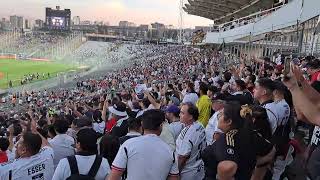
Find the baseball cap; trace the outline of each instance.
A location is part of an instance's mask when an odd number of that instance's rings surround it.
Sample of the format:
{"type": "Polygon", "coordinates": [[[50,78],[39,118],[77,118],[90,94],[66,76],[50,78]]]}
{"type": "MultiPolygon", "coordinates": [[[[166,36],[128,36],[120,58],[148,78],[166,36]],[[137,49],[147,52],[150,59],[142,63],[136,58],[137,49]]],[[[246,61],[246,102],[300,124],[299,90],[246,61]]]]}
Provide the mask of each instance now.
{"type": "Polygon", "coordinates": [[[126,107],[126,105],[122,102],[118,102],[113,105],[114,106],[109,107],[109,112],[118,116],[125,117],[123,116],[127,116],[126,107]]]}
{"type": "Polygon", "coordinates": [[[180,109],[175,105],[172,105],[168,106],[166,110],[165,111],[165,112],[170,113],[179,113],[180,111],[180,109]]]}

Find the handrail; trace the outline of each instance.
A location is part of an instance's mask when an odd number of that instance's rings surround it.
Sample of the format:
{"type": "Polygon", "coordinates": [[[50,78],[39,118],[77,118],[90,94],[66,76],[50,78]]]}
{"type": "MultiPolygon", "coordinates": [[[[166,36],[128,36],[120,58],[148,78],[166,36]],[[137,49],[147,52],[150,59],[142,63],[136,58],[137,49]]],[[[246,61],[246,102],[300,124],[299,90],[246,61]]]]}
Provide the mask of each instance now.
{"type": "Polygon", "coordinates": [[[259,17],[261,17],[265,14],[271,12],[273,12],[279,9],[285,5],[283,5],[269,9],[257,12],[247,16],[239,18],[240,19],[236,19],[232,21],[226,22],[222,24],[217,25],[219,26],[219,30],[220,32],[222,28],[226,28],[227,27],[223,27],[228,24],[232,25],[235,21],[239,26],[240,22],[240,21],[245,20],[250,20],[255,19],[259,17]],[[253,18],[254,17],[256,18],[253,18]]]}

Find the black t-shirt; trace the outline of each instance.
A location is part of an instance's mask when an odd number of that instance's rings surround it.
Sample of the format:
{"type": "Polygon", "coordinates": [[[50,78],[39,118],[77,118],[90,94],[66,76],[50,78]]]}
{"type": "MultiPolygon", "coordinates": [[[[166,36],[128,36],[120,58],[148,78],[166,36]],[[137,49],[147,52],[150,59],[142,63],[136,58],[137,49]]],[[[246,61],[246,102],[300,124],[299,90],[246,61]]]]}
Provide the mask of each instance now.
{"type": "Polygon", "coordinates": [[[236,130],[232,130],[227,133],[222,135],[216,142],[206,148],[201,154],[203,160],[205,165],[205,180],[212,180],[216,179],[218,163],[222,161],[227,160],[235,162],[239,166],[235,175],[235,179],[243,180],[246,179],[250,179],[256,164],[256,156],[264,156],[268,154],[272,150],[273,146],[270,142],[266,140],[260,135],[254,131],[242,130],[240,131],[236,130]]]}
{"type": "Polygon", "coordinates": [[[319,172],[320,164],[320,148],[319,146],[315,148],[310,157],[307,165],[308,175],[309,173],[310,178],[314,179],[318,179],[320,176],[320,170],[319,172]]]}
{"type": "Polygon", "coordinates": [[[227,100],[228,99],[230,101],[236,101],[240,103],[242,105],[248,104],[249,105],[253,104],[253,98],[250,92],[248,91],[246,91],[241,94],[232,95],[228,96],[227,100]]]}
{"type": "Polygon", "coordinates": [[[120,145],[121,145],[126,141],[132,138],[138,137],[138,135],[125,135],[127,136],[123,136],[119,138],[120,145]]]}
{"type": "Polygon", "coordinates": [[[120,126],[115,125],[112,129],[111,132],[112,135],[117,137],[121,137],[126,135],[128,132],[128,122],[127,120],[123,120],[120,126]]]}

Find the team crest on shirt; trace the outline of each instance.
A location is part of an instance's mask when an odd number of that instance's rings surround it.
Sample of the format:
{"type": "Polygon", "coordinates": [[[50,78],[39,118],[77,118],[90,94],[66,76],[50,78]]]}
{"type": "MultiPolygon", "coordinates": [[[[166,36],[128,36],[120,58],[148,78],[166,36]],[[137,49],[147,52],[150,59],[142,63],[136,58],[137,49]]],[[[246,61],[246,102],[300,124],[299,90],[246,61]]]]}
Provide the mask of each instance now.
{"type": "Polygon", "coordinates": [[[234,155],[234,150],[232,148],[228,148],[227,151],[228,154],[233,155],[234,155]]]}

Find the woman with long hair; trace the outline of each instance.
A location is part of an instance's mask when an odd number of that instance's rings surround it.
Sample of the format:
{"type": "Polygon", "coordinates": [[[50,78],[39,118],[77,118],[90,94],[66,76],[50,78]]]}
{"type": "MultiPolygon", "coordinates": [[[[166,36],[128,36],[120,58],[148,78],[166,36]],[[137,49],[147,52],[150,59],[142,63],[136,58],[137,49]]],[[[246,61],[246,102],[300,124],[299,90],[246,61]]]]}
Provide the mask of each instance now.
{"type": "MultiPolygon", "coordinates": [[[[267,165],[272,162],[274,151],[273,145],[269,141],[264,138],[262,134],[257,131],[256,128],[261,126],[257,119],[253,120],[253,110],[247,106],[240,106],[240,104],[236,102],[227,102],[224,106],[224,108],[219,115],[218,128],[223,131],[224,134],[214,143],[206,148],[202,153],[202,158],[205,165],[205,179],[208,180],[219,178],[217,179],[251,179],[251,177],[258,169],[267,165]]],[[[262,175],[262,179],[264,175],[264,171],[261,171],[262,175]]]]}

